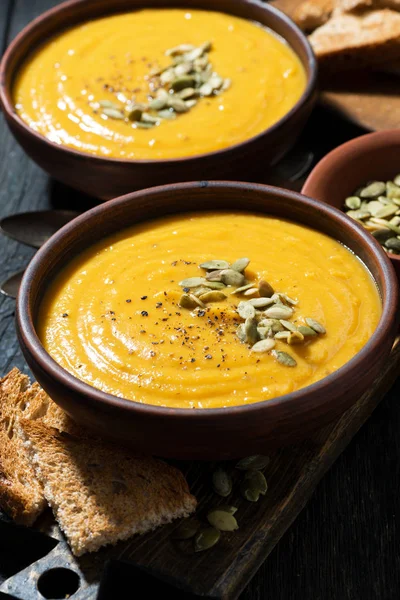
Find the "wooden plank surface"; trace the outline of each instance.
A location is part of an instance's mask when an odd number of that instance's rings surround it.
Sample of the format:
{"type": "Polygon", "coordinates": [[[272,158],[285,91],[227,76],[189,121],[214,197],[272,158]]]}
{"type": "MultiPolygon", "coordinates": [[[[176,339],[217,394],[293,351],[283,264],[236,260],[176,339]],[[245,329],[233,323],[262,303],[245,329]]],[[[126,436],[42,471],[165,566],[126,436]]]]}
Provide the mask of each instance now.
{"type": "MultiPolygon", "coordinates": [[[[400,385],[399,380],[318,486],[312,498],[241,595],[241,600],[346,600],[394,600],[400,597],[400,556],[396,533],[396,519],[398,515],[400,448],[400,411],[399,407],[400,385]]],[[[52,181],[22,153],[10,135],[0,114],[0,216],[20,211],[52,206],[77,208],[84,199],[78,194],[52,181]]],[[[302,139],[311,143],[317,158],[335,145],[360,132],[334,116],[319,110],[311,120],[302,139]]],[[[0,39],[10,41],[24,24],[47,8],[58,3],[54,0],[0,0],[0,39]]],[[[13,322],[14,302],[0,297],[0,373],[4,373],[14,364],[27,370],[16,341],[13,322]]],[[[2,277],[23,267],[32,251],[4,238],[0,238],[0,273],[2,277]]],[[[2,546],[4,538],[0,533],[0,572],[3,577],[12,575],[14,567],[9,557],[10,549],[2,546]]],[[[32,549],[22,542],[17,545],[16,564],[24,566],[37,557],[32,549]]],[[[128,583],[136,581],[130,565],[120,564],[128,583]]],[[[21,539],[13,533],[13,539],[21,539]]]]}

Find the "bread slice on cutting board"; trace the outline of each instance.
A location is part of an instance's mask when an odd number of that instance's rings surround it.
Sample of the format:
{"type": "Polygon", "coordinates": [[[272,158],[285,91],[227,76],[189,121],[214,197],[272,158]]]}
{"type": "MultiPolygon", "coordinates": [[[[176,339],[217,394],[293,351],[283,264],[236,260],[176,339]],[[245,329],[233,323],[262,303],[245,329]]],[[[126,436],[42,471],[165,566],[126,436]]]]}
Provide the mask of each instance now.
{"type": "Polygon", "coordinates": [[[353,14],[336,14],[326,23],[317,29],[309,36],[309,40],[318,59],[319,64],[322,68],[332,72],[345,69],[380,65],[395,61],[400,58],[400,13],[387,9],[366,12],[359,15],[353,14]]]}
{"type": "Polygon", "coordinates": [[[196,509],[196,500],[190,493],[184,476],[175,468],[161,461],[151,458],[137,458],[128,451],[99,440],[81,439],[47,427],[42,423],[21,419],[19,432],[44,490],[44,494],[75,555],[95,551],[105,544],[114,544],[135,534],[146,532],[180,517],[186,517],[196,509]]]}

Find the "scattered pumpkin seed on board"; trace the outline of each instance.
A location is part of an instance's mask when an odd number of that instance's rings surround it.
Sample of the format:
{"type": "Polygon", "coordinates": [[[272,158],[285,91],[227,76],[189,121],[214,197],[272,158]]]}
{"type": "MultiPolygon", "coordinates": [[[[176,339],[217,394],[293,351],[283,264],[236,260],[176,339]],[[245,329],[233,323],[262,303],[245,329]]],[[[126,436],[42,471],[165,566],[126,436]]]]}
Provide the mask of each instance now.
{"type": "Polygon", "coordinates": [[[195,552],[203,551],[209,549],[218,543],[221,534],[219,530],[214,527],[209,527],[201,530],[196,536],[194,540],[194,546],[195,552]]]}

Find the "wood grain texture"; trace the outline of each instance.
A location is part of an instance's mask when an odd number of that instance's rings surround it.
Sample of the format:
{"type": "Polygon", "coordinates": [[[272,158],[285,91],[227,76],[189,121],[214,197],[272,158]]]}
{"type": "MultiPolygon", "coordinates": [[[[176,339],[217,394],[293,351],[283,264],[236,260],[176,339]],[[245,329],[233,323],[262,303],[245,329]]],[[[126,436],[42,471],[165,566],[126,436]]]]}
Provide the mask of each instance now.
{"type": "MultiPolygon", "coordinates": [[[[375,72],[369,69],[364,69],[358,73],[342,74],[321,81],[320,87],[321,91],[319,99],[322,104],[337,112],[357,125],[369,131],[394,129],[399,127],[400,119],[400,72],[394,73],[375,72]]],[[[304,0],[274,0],[270,3],[290,16],[294,15],[295,8],[304,0]]]]}
{"type": "MultiPolygon", "coordinates": [[[[400,379],[395,385],[319,484],[311,499],[241,595],[239,600],[397,600],[400,596],[400,555],[396,525],[399,521],[400,473],[400,379]]],[[[0,216],[23,210],[55,206],[59,208],[83,208],[89,206],[88,199],[50,180],[22,154],[5,128],[0,114],[0,216]]],[[[358,129],[324,110],[317,110],[302,138],[302,144],[318,158],[338,144],[362,132],[358,129]]],[[[15,543],[4,545],[4,536],[0,530],[0,581],[44,554],[52,547],[42,548],[37,538],[18,533],[15,527],[8,538],[15,543]],[[39,550],[35,556],[32,545],[39,550]]],[[[26,369],[16,341],[13,322],[14,302],[0,297],[0,372],[5,373],[14,364],[26,369]]],[[[30,19],[58,2],[50,0],[0,0],[0,39],[4,38],[6,5],[13,5],[13,21],[8,40],[30,19]]],[[[10,273],[24,266],[32,251],[0,237],[0,274],[10,273]]],[[[136,576],[129,565],[122,562],[118,580],[111,579],[114,587],[121,579],[136,590],[136,576]]],[[[161,588],[159,598],[166,592],[161,588]]]]}

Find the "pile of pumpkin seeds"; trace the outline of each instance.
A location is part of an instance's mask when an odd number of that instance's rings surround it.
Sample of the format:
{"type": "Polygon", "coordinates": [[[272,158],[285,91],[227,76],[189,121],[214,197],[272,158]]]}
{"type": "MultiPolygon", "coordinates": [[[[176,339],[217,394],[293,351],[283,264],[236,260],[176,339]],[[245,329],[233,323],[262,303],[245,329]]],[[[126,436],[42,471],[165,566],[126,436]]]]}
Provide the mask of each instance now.
{"type": "Polygon", "coordinates": [[[201,263],[200,267],[207,271],[205,277],[191,277],[178,282],[184,292],[179,301],[180,307],[192,310],[205,308],[208,303],[225,301],[229,294],[247,298],[238,303],[236,311],[239,316],[244,322],[239,324],[236,331],[237,336],[241,342],[251,346],[251,351],[255,353],[264,353],[271,352],[272,356],[283,366],[294,367],[298,364],[290,354],[284,351],[275,350],[277,340],[287,343],[289,346],[303,343],[326,333],[325,327],[313,318],[306,318],[304,323],[296,324],[292,321],[298,301],[281,292],[275,292],[269,282],[262,280],[257,283],[246,280],[245,271],[251,261],[244,257],[231,264],[224,260],[211,260],[201,263]]]}
{"type": "Polygon", "coordinates": [[[231,80],[222,77],[214,71],[209,59],[209,53],[212,48],[211,42],[206,42],[197,47],[190,44],[183,44],[167,50],[165,54],[171,58],[171,64],[163,68],[152,69],[147,77],[150,90],[148,103],[138,103],[134,101],[122,104],[106,100],[93,104],[94,108],[101,111],[106,117],[133,123],[136,128],[151,128],[158,125],[164,120],[176,119],[177,114],[189,112],[198,102],[201,98],[214,96],[220,94],[231,86],[231,80]]]}
{"type": "Polygon", "coordinates": [[[386,252],[390,254],[400,254],[400,174],[397,174],[393,181],[372,181],[365,186],[359,189],[351,196],[345,199],[344,209],[348,215],[363,225],[380,243],[386,252]]]}
{"type": "MultiPolygon", "coordinates": [[[[195,552],[204,551],[214,546],[219,540],[222,532],[231,532],[237,530],[239,526],[235,515],[238,508],[232,505],[227,504],[216,506],[208,511],[206,517],[208,523],[205,527],[197,518],[184,519],[173,533],[174,540],[193,540],[195,552]]],[[[254,455],[242,459],[235,465],[235,469],[244,473],[239,484],[241,494],[244,499],[251,502],[257,502],[261,496],[266,494],[268,487],[266,479],[262,471],[269,463],[269,458],[261,455],[254,455]]],[[[224,498],[231,496],[233,489],[233,477],[226,469],[219,467],[212,473],[212,484],[215,493],[224,498]]]]}

